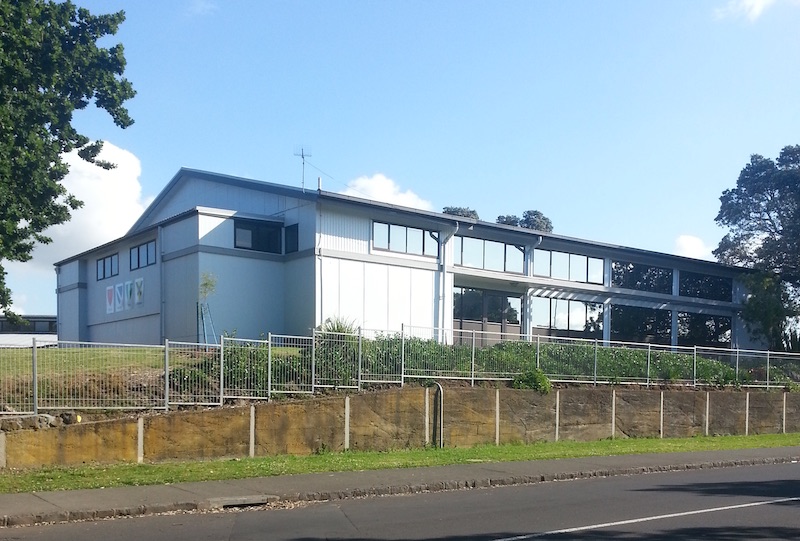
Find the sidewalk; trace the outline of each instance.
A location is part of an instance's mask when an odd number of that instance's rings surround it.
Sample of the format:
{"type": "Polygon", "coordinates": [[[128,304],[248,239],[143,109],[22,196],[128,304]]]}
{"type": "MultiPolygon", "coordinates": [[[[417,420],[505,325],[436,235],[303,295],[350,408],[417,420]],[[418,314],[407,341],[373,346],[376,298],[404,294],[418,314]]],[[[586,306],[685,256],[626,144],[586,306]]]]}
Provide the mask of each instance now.
{"type": "Polygon", "coordinates": [[[800,462],[800,447],[708,452],[638,455],[500,463],[485,463],[436,467],[350,472],[307,474],[225,481],[201,482],[151,486],[16,494],[0,494],[0,527],[77,520],[92,520],[117,516],[131,516],[185,510],[206,510],[280,502],[317,501],[376,495],[401,494],[544,482],[558,480],[705,468],[714,468],[792,462],[800,462]]]}

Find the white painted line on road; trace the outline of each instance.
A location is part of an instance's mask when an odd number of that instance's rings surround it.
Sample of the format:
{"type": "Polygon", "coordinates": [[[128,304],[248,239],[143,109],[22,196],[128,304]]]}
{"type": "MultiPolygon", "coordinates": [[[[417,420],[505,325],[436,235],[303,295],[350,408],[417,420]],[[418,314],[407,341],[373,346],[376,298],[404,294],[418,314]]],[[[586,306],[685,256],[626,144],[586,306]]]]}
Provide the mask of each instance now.
{"type": "Polygon", "coordinates": [[[639,518],[584,526],[523,535],[496,539],[495,541],[521,541],[555,535],[580,532],[585,531],[652,521],[673,518],[731,510],[797,501],[800,501],[800,497],[778,499],[727,506],[660,515],[639,518]]]}

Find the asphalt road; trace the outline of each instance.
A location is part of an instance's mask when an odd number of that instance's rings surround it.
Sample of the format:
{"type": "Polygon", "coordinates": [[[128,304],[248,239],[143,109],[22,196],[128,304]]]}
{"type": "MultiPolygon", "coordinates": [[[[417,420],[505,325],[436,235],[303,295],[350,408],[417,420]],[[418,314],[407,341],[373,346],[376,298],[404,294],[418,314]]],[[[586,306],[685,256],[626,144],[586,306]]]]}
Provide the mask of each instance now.
{"type": "Polygon", "coordinates": [[[782,464],[576,480],[532,485],[334,501],[287,509],[255,510],[201,514],[197,513],[126,518],[103,521],[0,529],[0,540],[85,540],[89,539],[194,541],[209,540],[281,540],[304,541],[335,540],[412,540],[522,541],[529,539],[614,539],[637,540],[649,539],[734,541],[784,539],[800,539],[800,464],[782,464]]]}

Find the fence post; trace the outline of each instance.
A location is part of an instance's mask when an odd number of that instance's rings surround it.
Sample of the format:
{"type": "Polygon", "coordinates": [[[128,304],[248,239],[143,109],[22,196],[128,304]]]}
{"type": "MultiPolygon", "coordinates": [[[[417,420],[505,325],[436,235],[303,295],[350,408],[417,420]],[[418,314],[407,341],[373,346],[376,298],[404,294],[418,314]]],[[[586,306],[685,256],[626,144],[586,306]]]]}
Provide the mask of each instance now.
{"type": "Polygon", "coordinates": [[[33,394],[32,398],[33,402],[33,411],[34,415],[38,415],[38,373],[37,350],[36,338],[34,336],[32,339],[32,382],[33,386],[32,390],[33,394]]]}
{"type": "Polygon", "coordinates": [[[270,331],[268,334],[268,398],[267,396],[269,402],[271,400],[272,378],[272,334],[270,331]]]}
{"type": "Polygon", "coordinates": [[[317,330],[312,328],[312,345],[311,368],[311,386],[312,396],[315,392],[316,370],[315,360],[316,356],[316,340],[317,330]]]}
{"type": "Polygon", "coordinates": [[[220,354],[219,365],[220,369],[219,390],[219,394],[220,406],[224,405],[224,389],[225,381],[224,377],[225,361],[225,346],[226,336],[223,334],[221,338],[220,347],[220,354]]]}
{"type": "Polygon", "coordinates": [[[536,368],[540,370],[540,335],[537,335],[536,338],[536,368]]]}
{"type": "Polygon", "coordinates": [[[475,357],[476,345],[475,341],[476,331],[472,330],[472,340],[471,363],[471,386],[475,387],[474,386],[475,357]]]}
{"type": "Polygon", "coordinates": [[[647,387],[649,388],[651,381],[651,344],[648,343],[647,348],[647,356],[646,377],[647,387]]]}
{"type": "Polygon", "coordinates": [[[695,345],[693,349],[693,387],[697,387],[697,346],[695,345]]]}
{"type": "Polygon", "coordinates": [[[735,370],[735,382],[738,383],[739,379],[739,357],[740,351],[737,347],[736,351],[735,370]]]}
{"type": "Polygon", "coordinates": [[[770,385],[770,352],[771,351],[767,350],[766,367],[766,389],[769,389],[770,385]]]}
{"type": "Polygon", "coordinates": [[[597,384],[598,362],[598,360],[597,339],[595,339],[594,358],[594,386],[598,385],[597,384]]]}
{"type": "Polygon", "coordinates": [[[165,375],[164,382],[165,380],[164,397],[164,407],[165,411],[169,411],[169,384],[170,378],[169,355],[169,340],[165,338],[164,353],[164,367],[165,375]]]}
{"type": "Polygon", "coordinates": [[[362,329],[359,325],[358,330],[358,364],[357,379],[358,377],[357,385],[359,390],[361,390],[362,382],[362,353],[363,355],[362,344],[363,336],[362,329]]]}
{"type": "Polygon", "coordinates": [[[401,389],[404,385],[405,373],[405,340],[404,323],[401,323],[401,383],[401,389]]]}

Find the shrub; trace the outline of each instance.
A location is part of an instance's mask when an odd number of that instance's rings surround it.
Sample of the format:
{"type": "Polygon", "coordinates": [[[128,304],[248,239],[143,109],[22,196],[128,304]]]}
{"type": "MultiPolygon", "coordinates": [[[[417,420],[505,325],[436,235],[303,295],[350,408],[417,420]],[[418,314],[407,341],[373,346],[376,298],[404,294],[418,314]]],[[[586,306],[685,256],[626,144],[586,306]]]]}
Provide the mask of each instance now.
{"type": "Polygon", "coordinates": [[[535,390],[543,394],[548,394],[552,387],[550,380],[541,370],[534,367],[535,368],[530,368],[514,377],[512,381],[512,387],[516,389],[530,389],[535,390]]]}

